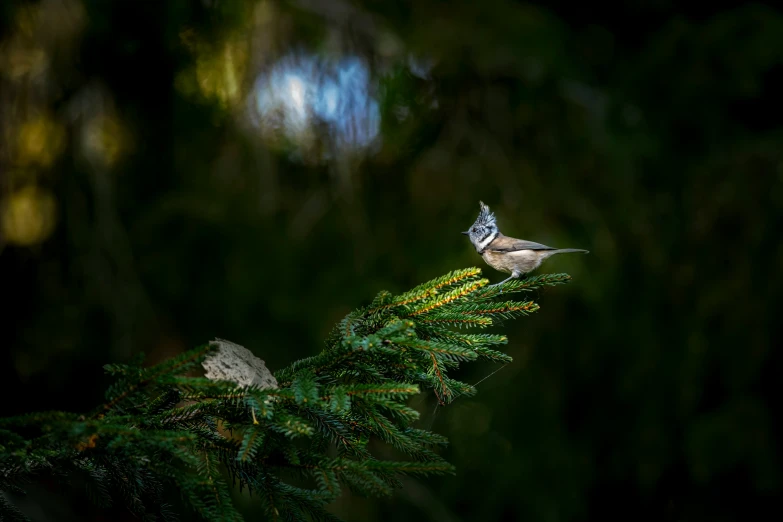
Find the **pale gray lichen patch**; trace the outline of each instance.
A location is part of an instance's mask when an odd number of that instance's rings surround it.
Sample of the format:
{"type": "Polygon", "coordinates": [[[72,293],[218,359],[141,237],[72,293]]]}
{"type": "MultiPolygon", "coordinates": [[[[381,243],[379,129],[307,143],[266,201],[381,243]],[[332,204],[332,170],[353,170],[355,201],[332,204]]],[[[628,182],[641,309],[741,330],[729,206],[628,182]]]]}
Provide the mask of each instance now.
{"type": "Polygon", "coordinates": [[[205,377],[214,380],[232,381],[242,387],[253,386],[258,388],[275,389],[279,387],[276,379],[266,366],[264,362],[247,349],[232,342],[217,338],[209,344],[219,347],[203,361],[202,365],[206,371],[205,377]]]}

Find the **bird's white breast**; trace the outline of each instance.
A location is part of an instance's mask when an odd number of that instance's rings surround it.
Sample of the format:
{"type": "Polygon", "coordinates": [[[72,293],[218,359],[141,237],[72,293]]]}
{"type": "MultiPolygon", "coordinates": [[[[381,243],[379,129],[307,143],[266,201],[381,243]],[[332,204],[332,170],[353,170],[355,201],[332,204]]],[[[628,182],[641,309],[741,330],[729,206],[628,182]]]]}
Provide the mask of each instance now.
{"type": "Polygon", "coordinates": [[[483,241],[479,242],[478,246],[480,251],[484,250],[488,245],[494,241],[497,236],[497,232],[495,232],[486,237],[483,241]]]}

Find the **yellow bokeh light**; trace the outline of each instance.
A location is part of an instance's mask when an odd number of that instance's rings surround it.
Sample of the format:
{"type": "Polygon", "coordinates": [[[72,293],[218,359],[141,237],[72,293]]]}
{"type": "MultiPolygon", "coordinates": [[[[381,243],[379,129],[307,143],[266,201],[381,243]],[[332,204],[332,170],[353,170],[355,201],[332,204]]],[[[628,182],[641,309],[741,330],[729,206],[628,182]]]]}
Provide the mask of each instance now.
{"type": "Polygon", "coordinates": [[[202,92],[205,96],[217,98],[224,107],[232,105],[239,100],[241,93],[241,85],[244,75],[246,52],[244,48],[235,42],[226,42],[221,51],[198,59],[196,68],[197,80],[202,92]]]}
{"type": "Polygon", "coordinates": [[[30,185],[7,196],[0,204],[0,229],[5,240],[10,243],[25,246],[29,246],[41,243],[50,236],[54,229],[56,222],[56,200],[51,193],[35,186],[30,185]]]}
{"type": "Polygon", "coordinates": [[[15,10],[14,25],[15,34],[29,40],[45,41],[49,44],[59,45],[68,44],[83,28],[86,21],[86,14],[84,6],[80,0],[58,0],[20,6],[15,10]]]}
{"type": "Polygon", "coordinates": [[[125,149],[127,141],[126,137],[126,133],[123,127],[116,118],[105,114],[102,114],[91,119],[86,125],[84,132],[84,143],[85,151],[90,159],[96,160],[105,166],[111,166],[115,164],[125,149]]]}
{"type": "Polygon", "coordinates": [[[18,133],[18,154],[16,160],[21,165],[33,165],[50,166],[62,151],[65,140],[65,132],[62,125],[50,118],[41,116],[23,124],[18,133]]]}
{"type": "Polygon", "coordinates": [[[15,25],[18,32],[23,35],[29,37],[33,36],[38,24],[37,23],[39,16],[39,9],[35,6],[30,5],[26,6],[22,6],[17,9],[15,13],[15,25]]]}
{"type": "Polygon", "coordinates": [[[0,55],[0,65],[2,65],[2,72],[11,79],[16,81],[28,78],[37,78],[44,74],[49,64],[49,57],[44,49],[33,47],[28,48],[20,46],[15,46],[11,45],[7,49],[4,56],[0,55]]]}
{"type": "Polygon", "coordinates": [[[177,89],[189,95],[199,92],[205,98],[217,100],[222,107],[227,108],[239,102],[243,95],[243,85],[248,58],[247,43],[243,38],[231,38],[217,46],[213,46],[200,43],[197,36],[193,30],[187,30],[180,33],[180,38],[185,46],[197,55],[195,68],[184,72],[177,77],[177,89]]]}

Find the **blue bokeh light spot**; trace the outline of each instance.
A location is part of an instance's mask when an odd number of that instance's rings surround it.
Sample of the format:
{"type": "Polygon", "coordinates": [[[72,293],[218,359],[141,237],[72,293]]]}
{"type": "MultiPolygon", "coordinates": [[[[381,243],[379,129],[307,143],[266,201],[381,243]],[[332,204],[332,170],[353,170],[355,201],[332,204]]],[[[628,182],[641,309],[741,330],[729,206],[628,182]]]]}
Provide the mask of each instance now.
{"type": "Polygon", "coordinates": [[[255,106],[260,118],[260,123],[265,129],[283,133],[294,142],[304,139],[317,126],[328,129],[329,137],[339,151],[366,149],[379,140],[380,112],[378,101],[372,94],[374,86],[367,63],[355,56],[336,61],[298,53],[283,58],[258,77],[255,87],[255,106]]]}

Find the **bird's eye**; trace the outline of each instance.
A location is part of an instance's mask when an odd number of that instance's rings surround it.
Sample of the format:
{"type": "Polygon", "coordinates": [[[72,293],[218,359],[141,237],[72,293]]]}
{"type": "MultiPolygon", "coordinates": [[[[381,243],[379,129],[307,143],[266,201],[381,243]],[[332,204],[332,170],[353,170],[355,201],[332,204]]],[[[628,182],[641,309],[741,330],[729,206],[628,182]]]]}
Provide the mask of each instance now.
{"type": "Polygon", "coordinates": [[[476,230],[474,226],[472,229],[471,227],[471,232],[475,232],[476,230]]]}

